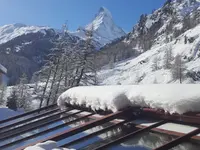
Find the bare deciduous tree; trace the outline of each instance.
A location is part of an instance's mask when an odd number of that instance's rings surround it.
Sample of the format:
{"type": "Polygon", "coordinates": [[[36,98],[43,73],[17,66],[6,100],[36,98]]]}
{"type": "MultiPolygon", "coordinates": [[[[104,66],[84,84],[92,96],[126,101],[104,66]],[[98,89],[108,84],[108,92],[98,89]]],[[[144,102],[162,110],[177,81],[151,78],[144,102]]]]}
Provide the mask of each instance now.
{"type": "Polygon", "coordinates": [[[60,93],[70,88],[75,86],[86,85],[96,85],[98,84],[97,73],[97,67],[95,63],[96,57],[96,52],[94,47],[92,43],[92,36],[93,32],[92,30],[87,32],[87,37],[86,41],[80,40],[76,41],[73,36],[72,38],[67,32],[54,41],[53,40],[55,46],[52,50],[52,52],[49,56],[51,57],[48,61],[47,67],[49,71],[50,72],[46,78],[45,85],[41,99],[40,108],[45,99],[47,105],[52,104],[50,103],[55,103],[57,98],[60,93]]]}

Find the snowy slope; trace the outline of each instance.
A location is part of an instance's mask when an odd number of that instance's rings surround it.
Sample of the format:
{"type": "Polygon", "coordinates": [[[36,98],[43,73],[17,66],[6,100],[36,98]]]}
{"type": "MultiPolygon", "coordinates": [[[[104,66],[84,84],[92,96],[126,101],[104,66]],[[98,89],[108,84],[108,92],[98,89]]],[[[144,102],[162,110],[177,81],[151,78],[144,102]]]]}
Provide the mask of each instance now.
{"type": "Polygon", "coordinates": [[[105,44],[109,43],[115,39],[116,39],[125,35],[126,33],[119,27],[115,24],[111,14],[108,9],[104,8],[106,7],[101,7],[98,13],[94,19],[90,24],[86,25],[86,27],[84,28],[78,28],[80,29],[75,32],[72,32],[72,34],[81,38],[84,39],[86,38],[86,31],[91,30],[95,31],[94,32],[93,39],[101,44],[101,46],[105,45],[105,44]]]}
{"type": "Polygon", "coordinates": [[[161,44],[164,42],[168,42],[176,38],[181,34],[189,29],[193,28],[194,27],[198,24],[199,24],[200,12],[200,2],[196,0],[173,0],[171,1],[166,1],[166,3],[160,8],[148,15],[145,14],[141,15],[141,16],[138,22],[133,28],[133,29],[126,37],[124,41],[123,40],[125,46],[123,47],[129,46],[134,49],[136,49],[140,52],[143,52],[150,49],[153,45],[157,44],[161,44]]]}
{"type": "Polygon", "coordinates": [[[22,24],[16,23],[18,24],[13,24],[5,25],[0,27],[0,44],[5,43],[15,38],[24,34],[34,33],[41,32],[45,34],[45,30],[50,28],[48,27],[44,27],[34,26],[30,26],[22,24]]]}
{"type": "MultiPolygon", "coordinates": [[[[139,84],[160,83],[175,83],[179,81],[172,80],[171,74],[170,70],[163,68],[164,54],[167,49],[171,47],[172,49],[173,57],[180,53],[182,57],[186,67],[185,75],[189,72],[200,72],[200,57],[199,59],[200,53],[200,24],[194,28],[187,31],[172,41],[168,43],[161,42],[158,44],[153,45],[151,49],[143,53],[137,57],[132,59],[126,60],[122,62],[116,63],[113,68],[109,68],[109,66],[105,66],[98,74],[99,76],[99,82],[104,85],[129,84],[139,84]],[[160,58],[159,62],[159,69],[155,71],[152,70],[153,61],[156,57],[160,58]],[[187,42],[187,44],[184,43],[185,36],[195,39],[193,43],[187,42]]],[[[186,76],[183,83],[189,83],[193,82],[193,80],[186,76]]],[[[196,83],[200,83],[197,80],[196,83]]]]}

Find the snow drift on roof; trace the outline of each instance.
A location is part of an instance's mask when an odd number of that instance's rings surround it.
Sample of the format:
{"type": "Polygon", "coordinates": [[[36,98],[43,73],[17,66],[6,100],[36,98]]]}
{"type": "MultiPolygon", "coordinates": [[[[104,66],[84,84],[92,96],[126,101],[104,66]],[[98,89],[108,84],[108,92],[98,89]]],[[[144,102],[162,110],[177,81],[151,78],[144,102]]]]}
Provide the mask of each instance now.
{"type": "Polygon", "coordinates": [[[78,87],[72,88],[60,95],[57,102],[60,107],[64,106],[66,102],[73,105],[83,105],[90,108],[94,110],[111,110],[114,112],[125,108],[129,106],[135,106],[148,107],[158,109],[162,109],[170,113],[177,113],[182,114],[189,111],[194,112],[200,112],[200,95],[199,88],[200,90],[200,85],[196,84],[162,84],[160,85],[156,84],[154,85],[142,85],[110,86],[88,86],[78,87]]]}

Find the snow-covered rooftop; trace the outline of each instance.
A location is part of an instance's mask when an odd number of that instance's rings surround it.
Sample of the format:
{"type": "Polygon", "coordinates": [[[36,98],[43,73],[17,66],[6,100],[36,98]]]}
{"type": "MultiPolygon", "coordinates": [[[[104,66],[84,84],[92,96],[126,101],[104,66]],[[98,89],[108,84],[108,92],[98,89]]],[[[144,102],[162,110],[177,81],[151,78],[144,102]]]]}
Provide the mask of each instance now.
{"type": "Polygon", "coordinates": [[[66,102],[73,105],[83,105],[90,108],[94,110],[111,110],[114,112],[123,109],[127,107],[132,106],[148,107],[156,109],[162,109],[170,113],[175,113],[182,114],[188,112],[200,112],[200,91],[199,93],[200,85],[198,84],[156,84],[152,85],[130,85],[120,86],[122,85],[116,86],[88,86],[78,87],[72,88],[60,95],[57,102],[60,107],[64,106],[66,102]]]}

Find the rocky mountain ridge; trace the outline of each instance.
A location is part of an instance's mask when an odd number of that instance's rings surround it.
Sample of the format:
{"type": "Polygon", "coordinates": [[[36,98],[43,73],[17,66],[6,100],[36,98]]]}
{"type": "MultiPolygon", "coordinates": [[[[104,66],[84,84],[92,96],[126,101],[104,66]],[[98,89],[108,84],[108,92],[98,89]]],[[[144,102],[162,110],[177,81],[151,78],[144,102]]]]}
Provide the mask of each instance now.
{"type": "MultiPolygon", "coordinates": [[[[105,52],[104,58],[102,58],[102,62],[105,64],[109,63],[109,61],[115,62],[119,61],[124,60],[131,57],[136,57],[141,54],[147,51],[156,46],[160,46],[165,43],[168,43],[174,40],[179,40],[179,36],[188,30],[193,28],[197,26],[200,22],[200,0],[167,0],[163,6],[163,7],[153,11],[152,14],[146,15],[148,14],[142,14],[137,24],[133,27],[132,31],[122,38],[120,38],[111,43],[108,44],[101,49],[101,50],[105,52]],[[106,54],[113,54],[112,59],[106,54]]],[[[193,37],[187,37],[188,41],[192,41],[193,37]]]]}
{"type": "MultiPolygon", "coordinates": [[[[172,79],[171,69],[167,69],[163,67],[166,51],[171,50],[174,59],[179,54],[184,65],[184,79],[183,83],[199,83],[200,79],[200,16],[200,0],[167,0],[163,7],[156,10],[151,14],[147,15],[145,14],[141,15],[140,19],[131,32],[125,37],[107,45],[102,50],[105,54],[101,61],[108,65],[101,70],[99,74],[102,84],[132,84],[167,83],[178,83],[179,81],[172,79]],[[157,70],[152,69],[152,65],[156,62],[157,60],[158,66],[157,70]],[[113,54],[112,57],[107,54],[113,54]]],[[[171,64],[176,63],[172,59],[171,64]]]]}

